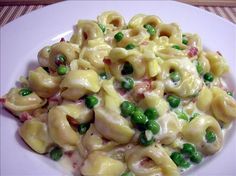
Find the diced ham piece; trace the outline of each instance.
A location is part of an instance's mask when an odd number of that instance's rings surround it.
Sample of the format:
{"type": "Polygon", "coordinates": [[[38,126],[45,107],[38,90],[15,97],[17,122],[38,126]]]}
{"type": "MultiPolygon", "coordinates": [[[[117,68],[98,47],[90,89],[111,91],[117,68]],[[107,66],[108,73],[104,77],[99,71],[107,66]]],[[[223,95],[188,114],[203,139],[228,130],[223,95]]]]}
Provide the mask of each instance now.
{"type": "Polygon", "coordinates": [[[22,112],[21,114],[20,112],[19,118],[21,122],[23,122],[27,120],[29,120],[33,118],[28,112],[22,112]]]}
{"type": "Polygon", "coordinates": [[[117,90],[121,96],[125,95],[127,93],[124,89],[120,88],[117,89],[117,90]]]}
{"type": "Polygon", "coordinates": [[[134,97],[137,97],[139,99],[143,99],[144,97],[144,93],[150,91],[152,89],[151,84],[151,80],[147,79],[144,80],[144,81],[135,85],[134,90],[134,97]]]}
{"type": "Polygon", "coordinates": [[[6,100],[5,98],[0,98],[0,104],[4,104],[6,100]]]}
{"type": "Polygon", "coordinates": [[[217,54],[221,56],[223,55],[218,51],[216,51],[217,54]]]}
{"type": "Polygon", "coordinates": [[[198,49],[196,47],[192,47],[189,49],[188,56],[190,58],[196,56],[198,53],[198,49]]]}
{"type": "Polygon", "coordinates": [[[65,42],[65,39],[63,38],[61,38],[60,42],[65,42]]]}
{"type": "Polygon", "coordinates": [[[112,64],[111,59],[107,58],[104,58],[103,60],[104,64],[111,65],[112,64]]]}
{"type": "Polygon", "coordinates": [[[58,102],[60,104],[62,101],[62,96],[61,98],[60,93],[58,93],[53,96],[48,98],[48,101],[51,102],[58,102]]]}
{"type": "Polygon", "coordinates": [[[80,123],[73,118],[74,117],[67,116],[67,119],[70,124],[74,126],[76,126],[80,123]]]}
{"type": "Polygon", "coordinates": [[[148,45],[149,42],[147,41],[145,41],[140,44],[142,45],[148,45]]]}

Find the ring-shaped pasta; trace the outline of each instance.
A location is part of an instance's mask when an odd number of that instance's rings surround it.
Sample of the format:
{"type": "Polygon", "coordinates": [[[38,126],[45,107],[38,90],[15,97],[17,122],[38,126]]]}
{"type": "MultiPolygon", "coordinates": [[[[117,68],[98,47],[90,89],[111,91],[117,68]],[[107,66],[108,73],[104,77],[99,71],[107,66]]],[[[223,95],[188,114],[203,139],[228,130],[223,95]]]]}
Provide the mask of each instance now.
{"type": "Polygon", "coordinates": [[[30,112],[34,110],[43,106],[47,101],[40,98],[37,94],[33,92],[30,94],[26,96],[23,96],[18,92],[22,89],[16,88],[12,88],[4,97],[5,99],[4,106],[12,112],[13,114],[18,115],[22,112],[26,112],[24,111],[30,112]]]}
{"type": "Polygon", "coordinates": [[[116,48],[111,50],[109,57],[110,58],[112,63],[109,67],[111,73],[116,79],[120,80],[122,79],[122,75],[121,73],[122,67],[125,62],[129,62],[132,66],[134,70],[133,74],[132,74],[134,78],[139,78],[143,77],[146,73],[146,66],[145,61],[143,61],[141,53],[137,51],[127,50],[126,50],[122,48],[116,48]]]}
{"type": "Polygon", "coordinates": [[[181,58],[183,59],[171,59],[167,60],[161,65],[162,71],[158,76],[160,80],[164,81],[165,87],[165,91],[167,92],[174,93],[179,96],[182,97],[189,97],[194,95],[199,92],[202,87],[202,82],[198,74],[196,69],[189,59],[185,58],[181,58]],[[177,71],[180,75],[180,81],[176,83],[171,80],[170,75],[171,71],[177,71]]]}
{"type": "Polygon", "coordinates": [[[105,26],[106,28],[107,29],[111,31],[119,29],[124,27],[125,25],[125,21],[122,15],[121,16],[118,12],[112,11],[107,11],[105,12],[104,12],[100,15],[99,15],[97,19],[99,24],[101,24],[105,26]]]}
{"type": "Polygon", "coordinates": [[[162,144],[168,144],[166,145],[173,143],[180,133],[183,125],[184,124],[180,122],[176,116],[177,115],[173,112],[169,112],[171,113],[167,113],[162,116],[158,118],[157,122],[160,124],[161,128],[159,134],[157,134],[155,138],[162,144]]]}
{"type": "Polygon", "coordinates": [[[49,57],[49,66],[52,70],[56,70],[57,66],[55,62],[55,60],[58,56],[62,55],[65,59],[65,64],[68,65],[73,61],[71,60],[77,59],[79,55],[79,50],[78,46],[70,43],[64,42],[59,42],[51,46],[51,49],[49,57]]]}
{"type": "MultiPolygon", "coordinates": [[[[93,66],[94,70],[98,72],[102,72],[103,71],[105,66],[104,65],[103,59],[107,56],[109,55],[111,49],[110,45],[106,44],[102,38],[97,38],[99,39],[90,40],[88,41],[88,45],[82,48],[79,58],[87,61],[93,66]]],[[[80,64],[79,69],[87,69],[88,67],[89,66],[83,65],[85,67],[81,67],[82,65],[81,66],[80,64]]]]}
{"type": "Polygon", "coordinates": [[[97,39],[99,38],[103,38],[103,33],[101,29],[100,28],[97,23],[91,20],[79,20],[76,26],[76,27],[75,31],[70,40],[70,42],[77,44],[78,44],[79,47],[86,46],[88,41],[91,40],[97,39]]]}
{"type": "Polygon", "coordinates": [[[144,99],[143,99],[139,102],[139,106],[143,108],[144,109],[146,109],[150,107],[156,108],[156,109],[158,112],[160,116],[161,116],[166,113],[169,109],[169,105],[165,99],[164,99],[160,96],[155,93],[151,92],[152,93],[146,92],[148,93],[144,93],[144,99]]]}
{"type": "Polygon", "coordinates": [[[217,53],[211,52],[206,52],[206,57],[208,60],[210,64],[211,70],[212,73],[217,76],[221,76],[229,71],[229,67],[225,61],[225,60],[222,56],[217,53]]]}
{"type": "Polygon", "coordinates": [[[91,124],[89,129],[83,137],[82,140],[83,145],[88,151],[90,154],[93,151],[97,150],[102,151],[109,151],[119,144],[113,141],[110,141],[106,139],[98,132],[93,124],[91,124]]]}
{"type": "Polygon", "coordinates": [[[20,135],[27,144],[35,151],[41,154],[48,152],[53,143],[48,133],[48,129],[47,124],[35,119],[31,119],[24,122],[22,126],[19,129],[19,133],[20,135]]]}
{"type": "Polygon", "coordinates": [[[49,56],[51,51],[51,47],[50,46],[47,46],[43,47],[38,53],[38,57],[37,55],[38,59],[38,64],[39,62],[40,66],[45,67],[49,67],[50,65],[49,60],[49,56]]]}
{"type": "Polygon", "coordinates": [[[137,28],[142,27],[146,24],[148,24],[154,27],[155,28],[157,28],[162,22],[160,18],[158,16],[152,15],[136,14],[138,15],[136,15],[133,17],[132,18],[129,22],[128,26],[130,27],[128,28],[137,28]]]}
{"type": "Polygon", "coordinates": [[[99,91],[101,86],[100,83],[98,74],[93,70],[72,70],[66,74],[60,85],[60,87],[63,91],[62,90],[61,96],[67,99],[72,100],[76,100],[88,93],[94,92],[95,93],[99,91]]]}
{"type": "Polygon", "coordinates": [[[48,115],[48,125],[50,137],[51,137],[53,141],[61,147],[68,150],[73,149],[75,149],[79,140],[78,134],[76,132],[70,125],[67,119],[67,115],[65,111],[59,106],[57,106],[50,109],[48,115]]]}
{"type": "Polygon", "coordinates": [[[61,81],[61,78],[58,76],[52,76],[45,71],[42,67],[38,67],[38,68],[32,71],[29,71],[28,82],[29,80],[29,85],[35,93],[41,97],[46,98],[53,96],[59,89],[59,85],[61,81]]]}
{"type": "Polygon", "coordinates": [[[213,97],[212,92],[208,87],[203,87],[201,91],[200,91],[198,96],[197,97],[196,105],[198,108],[199,109],[202,111],[207,112],[210,110],[212,102],[213,97]]]}
{"type": "Polygon", "coordinates": [[[136,46],[138,46],[149,39],[150,35],[147,31],[146,29],[142,28],[136,28],[132,29],[122,30],[122,32],[124,35],[123,39],[115,44],[119,47],[125,47],[129,44],[131,43],[135,45],[136,46]]]}
{"type": "Polygon", "coordinates": [[[230,96],[223,90],[217,87],[212,87],[211,90],[213,94],[213,98],[211,106],[211,108],[215,118],[219,120],[224,122],[225,123],[229,123],[236,119],[236,102],[234,98],[230,96]]]}
{"type": "Polygon", "coordinates": [[[184,139],[195,144],[200,151],[207,155],[211,155],[219,151],[223,144],[223,136],[220,125],[219,124],[216,119],[211,116],[207,115],[200,115],[196,117],[187,124],[184,126],[182,131],[184,139]],[[215,133],[216,137],[216,141],[212,143],[208,143],[205,138],[205,135],[207,130],[213,131],[215,133]]]}
{"type": "Polygon", "coordinates": [[[178,25],[174,23],[168,24],[161,23],[158,27],[157,34],[158,37],[162,37],[164,36],[169,38],[169,42],[177,44],[182,44],[182,34],[180,29],[178,25]]]}
{"type": "Polygon", "coordinates": [[[104,107],[98,107],[94,109],[95,115],[95,120],[94,124],[97,130],[107,139],[113,140],[114,141],[120,144],[125,144],[129,142],[132,138],[135,132],[131,127],[131,125],[128,121],[128,120],[124,118],[119,114],[110,110],[104,109],[104,107]]]}
{"type": "Polygon", "coordinates": [[[153,144],[153,145],[146,147],[137,146],[127,151],[125,157],[128,164],[128,168],[136,175],[134,176],[152,176],[157,175],[174,176],[178,176],[180,175],[178,171],[177,167],[175,164],[161,146],[157,144],[153,144]]]}
{"type": "Polygon", "coordinates": [[[87,158],[84,162],[81,168],[81,173],[85,176],[117,176],[122,174],[126,169],[126,168],[125,164],[118,160],[113,159],[110,157],[106,155],[106,153],[99,151],[95,151],[91,153],[90,153],[87,158]]]}

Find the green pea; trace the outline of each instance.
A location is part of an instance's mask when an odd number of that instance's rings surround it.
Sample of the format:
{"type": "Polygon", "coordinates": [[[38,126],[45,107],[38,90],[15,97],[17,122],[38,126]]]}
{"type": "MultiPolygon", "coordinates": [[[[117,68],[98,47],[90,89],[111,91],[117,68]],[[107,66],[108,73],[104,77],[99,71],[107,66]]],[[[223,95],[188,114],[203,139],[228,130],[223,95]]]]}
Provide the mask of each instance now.
{"type": "Polygon", "coordinates": [[[189,143],[185,143],[184,145],[183,143],[183,148],[181,149],[181,153],[184,154],[188,154],[190,157],[193,153],[194,155],[194,152],[196,152],[196,150],[195,146],[189,143]]]}
{"type": "Polygon", "coordinates": [[[128,62],[126,62],[123,66],[123,67],[121,71],[122,76],[123,75],[132,74],[133,72],[133,66],[128,62]]]}
{"type": "Polygon", "coordinates": [[[64,75],[68,72],[68,68],[65,66],[64,65],[60,65],[57,69],[57,73],[60,75],[64,75]]]}
{"type": "Polygon", "coordinates": [[[177,72],[171,72],[169,76],[170,76],[170,79],[174,82],[178,82],[181,78],[179,73],[177,72]]]}
{"type": "Polygon", "coordinates": [[[83,124],[79,124],[77,130],[78,128],[78,131],[81,135],[86,133],[86,132],[89,128],[90,127],[90,123],[81,123],[83,124]]]}
{"type": "Polygon", "coordinates": [[[134,176],[133,173],[129,172],[126,172],[121,175],[122,176],[134,176]]]}
{"type": "Polygon", "coordinates": [[[51,159],[55,161],[57,161],[63,156],[63,152],[61,148],[57,147],[54,148],[54,149],[50,151],[50,155],[49,153],[51,159]]]}
{"type": "Polygon", "coordinates": [[[207,130],[205,136],[207,142],[210,143],[211,143],[215,142],[216,138],[216,135],[213,131],[207,130]]]}
{"type": "Polygon", "coordinates": [[[147,117],[143,114],[144,113],[138,110],[137,110],[135,111],[131,114],[131,121],[133,124],[146,125],[144,124],[148,121],[147,117]]]}
{"type": "Polygon", "coordinates": [[[87,96],[85,99],[85,103],[87,107],[91,109],[97,104],[98,104],[98,100],[95,96],[89,95],[91,96],[87,96]]]}
{"type": "Polygon", "coordinates": [[[233,92],[229,91],[227,91],[227,94],[233,97],[233,92]]]}
{"type": "Polygon", "coordinates": [[[203,77],[206,82],[211,82],[215,79],[214,78],[213,74],[208,72],[209,73],[205,73],[203,77]]]}
{"type": "Polygon", "coordinates": [[[104,80],[109,78],[108,77],[106,73],[107,72],[103,72],[99,74],[100,78],[104,80]]]}
{"type": "Polygon", "coordinates": [[[169,95],[167,98],[167,100],[169,104],[172,108],[175,108],[179,106],[180,102],[180,98],[174,95],[169,95]]]}
{"type": "Polygon", "coordinates": [[[172,48],[179,50],[183,50],[179,47],[181,46],[175,45],[172,46],[172,48]]]}
{"type": "Polygon", "coordinates": [[[160,130],[160,125],[154,120],[149,120],[146,124],[146,129],[151,131],[153,134],[157,134],[160,130]]]}
{"type": "Polygon", "coordinates": [[[123,39],[124,35],[122,32],[117,32],[119,33],[116,33],[114,37],[117,42],[121,41],[123,39]]]}
{"type": "Polygon", "coordinates": [[[22,96],[26,96],[32,93],[32,91],[28,88],[22,88],[19,92],[20,95],[22,96]]]}
{"type": "Polygon", "coordinates": [[[154,138],[151,132],[151,131],[146,132],[148,131],[145,131],[141,132],[141,133],[139,137],[139,143],[144,146],[148,146],[154,143],[154,138]],[[151,134],[146,134],[149,133],[151,134]]]}
{"type": "Polygon", "coordinates": [[[188,40],[185,38],[183,38],[182,41],[183,44],[187,45],[188,44],[188,40]]]}
{"type": "Polygon", "coordinates": [[[180,152],[173,152],[170,157],[173,161],[178,167],[186,168],[190,167],[190,163],[186,161],[185,160],[183,156],[180,152]]]}
{"type": "Polygon", "coordinates": [[[121,83],[121,87],[126,90],[127,90],[127,91],[132,89],[134,86],[134,82],[132,78],[128,77],[126,77],[121,83]]]}
{"type": "Polygon", "coordinates": [[[190,116],[190,121],[194,119],[196,117],[200,115],[199,113],[193,113],[191,117],[190,116]]]}
{"type": "Polygon", "coordinates": [[[180,165],[181,168],[189,168],[191,166],[190,162],[186,161],[185,159],[180,165]]]}
{"type": "Polygon", "coordinates": [[[149,24],[145,24],[144,27],[146,30],[147,28],[147,31],[151,36],[156,34],[156,30],[153,26],[149,24]]]}
{"type": "Polygon", "coordinates": [[[155,109],[157,108],[151,108],[153,107],[146,109],[144,113],[147,117],[149,120],[153,120],[157,119],[158,116],[159,118],[159,114],[157,110],[155,109]]]}
{"type": "Polygon", "coordinates": [[[202,75],[204,70],[203,69],[202,65],[198,62],[197,63],[196,68],[199,75],[202,75]]]}
{"type": "Polygon", "coordinates": [[[64,55],[60,54],[56,56],[55,59],[55,63],[57,66],[65,64],[66,58],[64,55]]]}
{"type": "Polygon", "coordinates": [[[131,43],[127,45],[126,45],[125,49],[128,50],[134,49],[135,47],[135,45],[131,43]]]}
{"type": "Polygon", "coordinates": [[[198,164],[199,163],[202,161],[202,155],[198,152],[196,151],[191,155],[190,159],[191,161],[198,164]]]}
{"type": "Polygon", "coordinates": [[[106,29],[106,27],[102,24],[99,23],[98,25],[102,31],[104,33],[106,29]]]}
{"type": "Polygon", "coordinates": [[[126,117],[132,114],[135,109],[135,105],[132,103],[128,101],[124,101],[120,106],[121,114],[126,117]]]}
{"type": "Polygon", "coordinates": [[[188,117],[186,113],[182,111],[176,110],[175,113],[176,113],[178,118],[181,119],[188,121],[188,117]]]}

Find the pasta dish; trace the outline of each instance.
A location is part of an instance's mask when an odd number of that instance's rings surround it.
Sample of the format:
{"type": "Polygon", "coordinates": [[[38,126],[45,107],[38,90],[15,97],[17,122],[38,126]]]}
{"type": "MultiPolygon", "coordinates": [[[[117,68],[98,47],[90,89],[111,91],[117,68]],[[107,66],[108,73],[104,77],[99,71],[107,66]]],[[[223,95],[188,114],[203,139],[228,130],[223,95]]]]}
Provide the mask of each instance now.
{"type": "Polygon", "coordinates": [[[20,77],[21,86],[10,89],[8,93],[1,98],[2,105],[18,118],[22,123],[19,129],[19,134],[23,140],[32,150],[64,165],[76,176],[177,176],[192,167],[202,162],[204,158],[214,154],[222,148],[224,141],[224,134],[236,116],[236,101],[224,80],[223,75],[229,72],[229,67],[220,51],[210,51],[202,47],[201,38],[196,34],[182,32],[179,26],[175,23],[165,24],[158,16],[152,15],[137,14],[127,24],[121,15],[114,11],[107,11],[99,15],[96,20],[79,20],[69,41],[63,38],[53,45],[43,47],[38,53],[38,67],[29,71],[27,77],[20,77]]]}

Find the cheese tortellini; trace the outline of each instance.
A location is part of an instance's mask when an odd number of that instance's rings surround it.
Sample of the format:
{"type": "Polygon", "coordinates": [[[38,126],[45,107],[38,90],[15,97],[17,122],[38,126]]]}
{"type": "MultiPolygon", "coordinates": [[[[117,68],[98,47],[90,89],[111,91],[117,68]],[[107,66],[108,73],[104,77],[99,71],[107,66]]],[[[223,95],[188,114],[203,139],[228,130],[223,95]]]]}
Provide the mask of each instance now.
{"type": "Polygon", "coordinates": [[[69,72],[62,81],[60,85],[61,88],[65,90],[61,92],[62,97],[63,97],[70,100],[76,100],[80,98],[86,94],[91,92],[95,92],[95,93],[99,91],[101,85],[100,84],[98,74],[93,70],[73,70],[69,72]]]}
{"type": "Polygon", "coordinates": [[[129,169],[137,176],[141,176],[145,175],[148,176],[159,175],[174,176],[178,176],[179,174],[176,166],[165,151],[160,145],[156,144],[151,146],[146,147],[142,147],[138,146],[129,151],[126,152],[126,156],[125,157],[128,164],[129,169]]]}
{"type": "Polygon", "coordinates": [[[113,11],[107,11],[100,14],[95,20],[80,19],[74,27],[73,33],[70,39],[64,38],[51,45],[46,45],[38,53],[38,67],[29,71],[28,76],[21,76],[16,88],[12,88],[0,100],[4,107],[17,117],[22,123],[18,132],[22,139],[31,149],[40,154],[45,154],[53,160],[66,165],[74,175],[93,176],[121,176],[125,175],[140,176],[179,176],[184,171],[199,163],[206,157],[220,151],[224,143],[224,135],[231,122],[236,119],[236,102],[232,91],[233,87],[228,86],[223,76],[230,70],[225,60],[227,59],[218,52],[208,51],[197,34],[183,32],[177,23],[165,23],[157,15],[137,14],[128,22],[120,13],[113,11]]]}
{"type": "Polygon", "coordinates": [[[214,154],[216,152],[220,150],[223,144],[223,136],[220,125],[219,124],[212,116],[206,115],[202,115],[193,119],[189,124],[184,127],[183,132],[184,137],[189,141],[193,143],[204,153],[208,155],[214,154]],[[216,135],[216,141],[212,143],[207,143],[207,142],[204,137],[206,133],[207,130],[209,130],[213,131],[216,135]]]}

